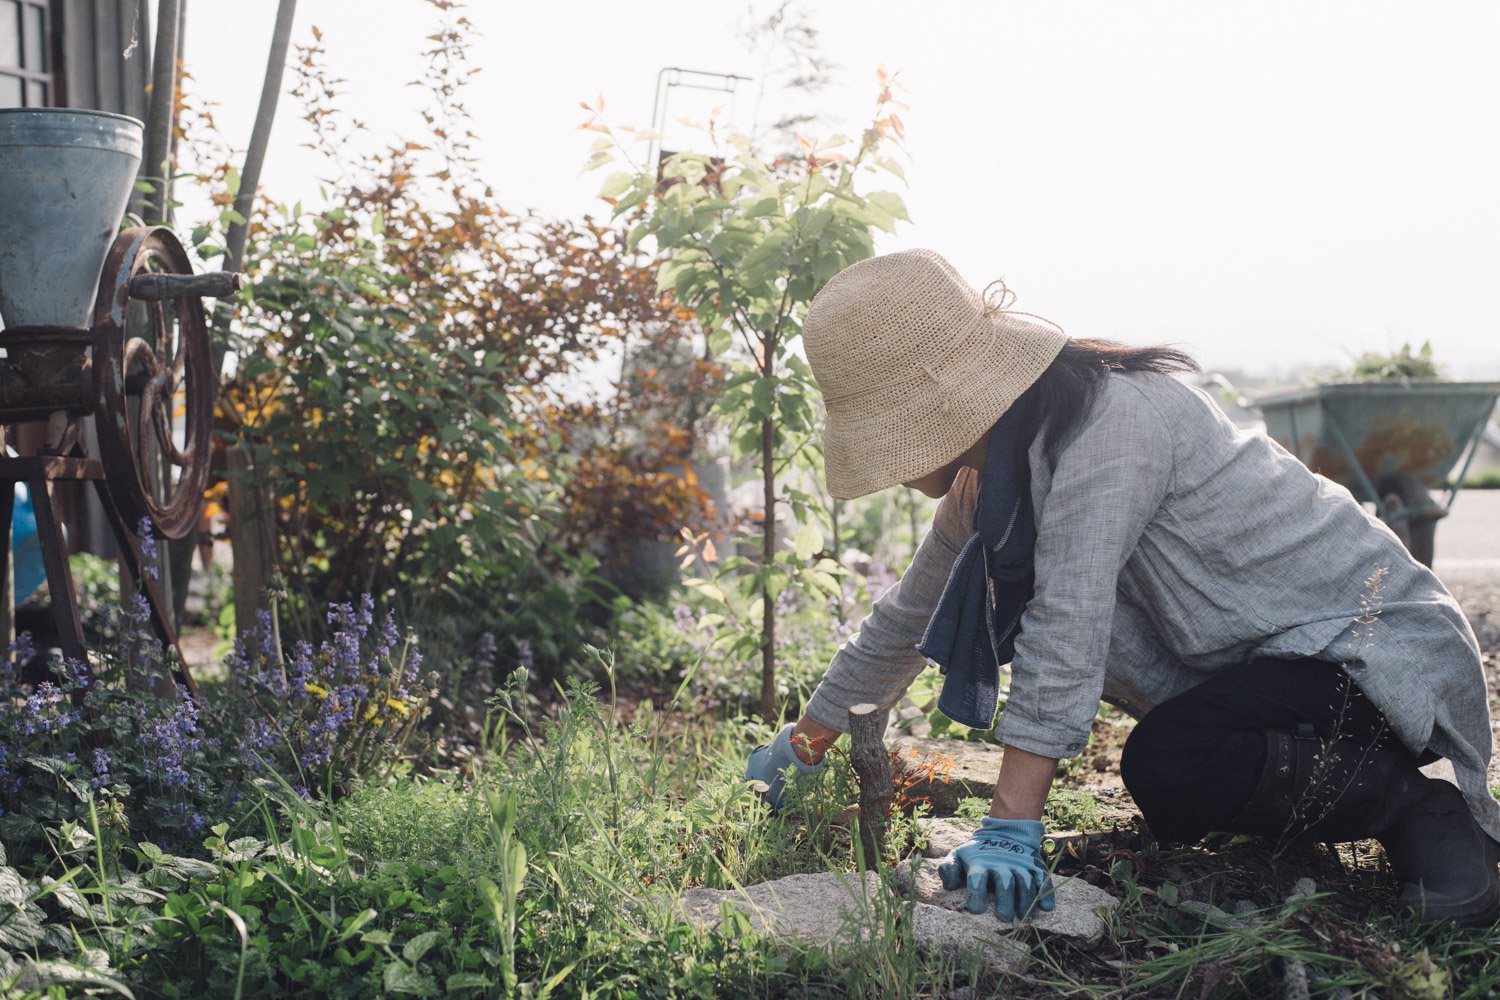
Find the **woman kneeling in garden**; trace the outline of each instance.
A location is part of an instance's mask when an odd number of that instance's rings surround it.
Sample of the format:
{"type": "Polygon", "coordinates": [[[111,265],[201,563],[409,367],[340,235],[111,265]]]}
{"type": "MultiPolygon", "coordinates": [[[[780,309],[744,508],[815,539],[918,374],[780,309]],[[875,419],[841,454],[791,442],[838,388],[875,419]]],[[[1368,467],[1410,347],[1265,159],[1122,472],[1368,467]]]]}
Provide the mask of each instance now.
{"type": "Polygon", "coordinates": [[[1190,843],[1213,831],[1258,834],[1283,843],[1378,839],[1400,879],[1402,906],[1427,920],[1482,926],[1500,917],[1500,806],[1484,786],[1492,736],[1477,641],[1451,595],[1349,492],[1314,474],[1263,435],[1239,432],[1204,393],[1171,376],[1197,367],[1181,352],[1076,339],[981,298],[942,257],[911,250],[860,262],[839,274],[815,297],[804,326],[805,348],[827,405],[826,477],[832,495],[847,500],[902,483],[943,499],[929,534],[898,585],[877,602],[858,634],[838,652],[800,720],[752,755],[746,776],[767,781],[774,806],[786,770],[814,771],[857,703],[894,704],[930,658],[945,670],[939,708],[959,724],[993,730],[1005,749],[989,817],[940,869],[948,888],[969,887],[969,908],[1011,918],[1052,906],[1039,819],[1060,759],[1083,751],[1101,698],[1140,718],[1122,752],[1121,777],[1160,840],[1190,843]],[[1459,786],[1422,775],[1418,766],[1442,757],[1452,761],[1459,786]],[[997,723],[999,665],[1008,662],[1011,683],[997,723]]]}

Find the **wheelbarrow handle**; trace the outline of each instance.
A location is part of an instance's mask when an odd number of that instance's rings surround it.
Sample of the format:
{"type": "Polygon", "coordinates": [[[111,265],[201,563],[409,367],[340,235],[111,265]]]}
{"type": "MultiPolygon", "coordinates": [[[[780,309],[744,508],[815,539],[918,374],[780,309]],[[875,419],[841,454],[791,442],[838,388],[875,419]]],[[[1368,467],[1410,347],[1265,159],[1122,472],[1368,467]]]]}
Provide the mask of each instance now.
{"type": "Polygon", "coordinates": [[[144,273],[132,277],[129,284],[129,298],[145,301],[161,301],[193,296],[203,298],[226,298],[244,286],[242,273],[221,271],[196,274],[144,273]]]}

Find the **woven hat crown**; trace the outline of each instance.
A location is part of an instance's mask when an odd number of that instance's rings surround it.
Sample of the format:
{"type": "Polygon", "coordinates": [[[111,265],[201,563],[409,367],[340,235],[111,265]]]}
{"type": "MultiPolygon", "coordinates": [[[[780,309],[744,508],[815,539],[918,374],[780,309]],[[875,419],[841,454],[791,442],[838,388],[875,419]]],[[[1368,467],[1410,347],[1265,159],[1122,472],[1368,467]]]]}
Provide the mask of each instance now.
{"type": "Polygon", "coordinates": [[[850,499],[936,472],[968,450],[1055,359],[1067,337],[1057,328],[1004,310],[1002,302],[990,307],[944,258],[930,250],[914,249],[860,261],[834,276],[813,300],[803,326],[804,347],[826,405],[825,474],[830,492],[838,499],[850,499]]]}
{"type": "Polygon", "coordinates": [[[944,258],[931,250],[913,249],[860,261],[834,276],[814,299],[803,327],[804,345],[825,400],[831,403],[866,393],[884,390],[896,383],[933,376],[951,365],[959,335],[982,322],[984,301],[944,258]]]}

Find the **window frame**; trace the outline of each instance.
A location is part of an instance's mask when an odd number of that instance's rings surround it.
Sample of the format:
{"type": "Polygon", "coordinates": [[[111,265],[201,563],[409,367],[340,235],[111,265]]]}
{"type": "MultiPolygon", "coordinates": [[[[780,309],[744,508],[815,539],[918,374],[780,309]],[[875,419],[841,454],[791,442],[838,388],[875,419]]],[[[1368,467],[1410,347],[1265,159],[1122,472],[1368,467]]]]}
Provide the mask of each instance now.
{"type": "Polygon", "coordinates": [[[21,80],[22,104],[18,106],[26,108],[54,106],[57,91],[56,58],[52,37],[52,4],[47,0],[17,0],[19,17],[16,27],[18,34],[17,39],[20,58],[24,61],[27,53],[26,22],[28,11],[34,9],[42,12],[41,33],[38,50],[41,54],[43,69],[36,69],[21,65],[0,64],[0,75],[21,80]],[[31,84],[40,84],[44,89],[44,102],[38,105],[30,103],[31,84]]]}

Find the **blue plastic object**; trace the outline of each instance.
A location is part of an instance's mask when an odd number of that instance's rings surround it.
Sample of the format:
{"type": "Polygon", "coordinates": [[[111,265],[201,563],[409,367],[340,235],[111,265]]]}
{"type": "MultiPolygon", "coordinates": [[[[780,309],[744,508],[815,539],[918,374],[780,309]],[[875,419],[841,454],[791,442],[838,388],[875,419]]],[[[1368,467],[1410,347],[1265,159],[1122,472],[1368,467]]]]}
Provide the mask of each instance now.
{"type": "Polygon", "coordinates": [[[14,570],[15,603],[19,605],[39,589],[46,579],[45,567],[38,535],[34,511],[26,485],[18,482],[15,486],[15,495],[12,519],[12,558],[14,570]]]}
{"type": "Polygon", "coordinates": [[[101,112],[71,109],[6,109],[0,109],[0,318],[7,327],[42,326],[90,327],[96,288],[107,252],[127,206],[141,157],[143,125],[133,118],[101,112]]]}

